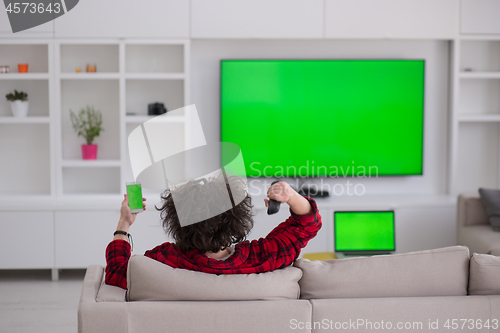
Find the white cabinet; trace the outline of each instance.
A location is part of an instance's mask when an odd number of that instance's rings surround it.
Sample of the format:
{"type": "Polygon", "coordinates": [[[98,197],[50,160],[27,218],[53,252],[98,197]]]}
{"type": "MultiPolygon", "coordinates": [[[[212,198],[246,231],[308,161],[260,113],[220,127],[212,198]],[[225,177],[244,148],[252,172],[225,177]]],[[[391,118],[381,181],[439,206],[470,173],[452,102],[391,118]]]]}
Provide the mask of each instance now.
{"type": "MultiPolygon", "coordinates": [[[[115,211],[66,211],[55,212],[55,267],[60,268],[85,268],[93,264],[106,265],[105,256],[106,247],[112,240],[120,216],[119,205],[115,211]]],[[[134,244],[133,253],[141,255],[145,252],[167,241],[173,241],[165,233],[161,227],[159,214],[150,203],[146,212],[139,213],[129,231],[132,235],[134,244]]]]}
{"type": "Polygon", "coordinates": [[[113,238],[113,232],[115,231],[120,215],[118,207],[116,211],[85,211],[55,212],[55,264],[57,268],[84,268],[94,264],[99,264],[105,266],[105,250],[108,244],[113,238]]]}
{"type": "Polygon", "coordinates": [[[461,0],[461,25],[460,29],[462,34],[500,34],[500,0],[461,0]]]}
{"type": "MultiPolygon", "coordinates": [[[[0,243],[0,269],[23,269],[54,268],[54,216],[53,212],[0,212],[0,232],[2,241],[0,243]]],[[[29,201],[25,204],[29,205],[29,201]]]]}
{"type": "Polygon", "coordinates": [[[325,0],[325,38],[411,38],[434,39],[453,39],[458,29],[458,0],[377,0],[325,0]]]}
{"type": "Polygon", "coordinates": [[[187,38],[189,34],[189,0],[153,0],[136,2],[116,0],[101,1],[97,0],[85,0],[78,3],[76,7],[64,15],[55,20],[55,37],[89,37],[106,38],[129,37],[133,38],[144,37],[177,38],[187,38]]]}
{"type": "Polygon", "coordinates": [[[260,0],[249,1],[233,0],[191,0],[191,38],[323,38],[323,0],[276,0],[272,1],[260,0]]]}
{"type": "Polygon", "coordinates": [[[446,207],[426,208],[422,207],[416,208],[400,208],[395,211],[396,253],[404,253],[423,250],[439,248],[456,245],[456,208],[454,207],[446,207]]]}

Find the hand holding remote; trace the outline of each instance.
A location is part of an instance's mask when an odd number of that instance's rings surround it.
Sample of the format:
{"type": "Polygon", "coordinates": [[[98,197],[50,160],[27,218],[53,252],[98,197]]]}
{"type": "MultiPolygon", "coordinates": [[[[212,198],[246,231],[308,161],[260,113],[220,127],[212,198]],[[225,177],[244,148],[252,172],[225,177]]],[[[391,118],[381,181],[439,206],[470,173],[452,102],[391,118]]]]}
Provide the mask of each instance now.
{"type": "Polygon", "coordinates": [[[267,193],[269,200],[264,198],[265,202],[267,208],[268,206],[267,214],[270,215],[274,214],[278,212],[280,208],[280,204],[289,200],[294,191],[289,185],[288,183],[281,181],[273,181],[267,193]]]}

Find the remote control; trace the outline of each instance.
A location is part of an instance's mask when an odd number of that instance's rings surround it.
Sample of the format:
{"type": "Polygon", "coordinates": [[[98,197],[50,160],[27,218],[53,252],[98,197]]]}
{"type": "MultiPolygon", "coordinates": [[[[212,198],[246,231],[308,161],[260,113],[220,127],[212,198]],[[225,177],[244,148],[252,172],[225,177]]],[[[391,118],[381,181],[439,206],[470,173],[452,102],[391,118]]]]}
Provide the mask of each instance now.
{"type": "MultiPolygon", "coordinates": [[[[275,214],[275,213],[279,212],[281,203],[273,199],[270,199],[269,201],[267,213],[269,215],[275,214]]],[[[272,181],[271,186],[274,184],[280,182],[277,180],[273,182],[272,181]]]]}

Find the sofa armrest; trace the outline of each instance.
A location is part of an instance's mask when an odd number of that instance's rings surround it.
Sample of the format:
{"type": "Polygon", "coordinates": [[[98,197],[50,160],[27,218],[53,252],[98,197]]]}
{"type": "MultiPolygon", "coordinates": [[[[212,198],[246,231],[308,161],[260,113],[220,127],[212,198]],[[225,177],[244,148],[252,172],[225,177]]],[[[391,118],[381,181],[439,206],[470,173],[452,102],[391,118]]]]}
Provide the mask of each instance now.
{"type": "Polygon", "coordinates": [[[90,303],[96,302],[96,298],[103,278],[104,272],[104,268],[100,265],[90,265],[87,270],[83,282],[82,290],[81,294],[80,303],[85,302],[92,302],[90,303]]]}
{"type": "Polygon", "coordinates": [[[78,310],[78,333],[109,332],[127,332],[127,306],[126,302],[97,302],[96,300],[102,281],[104,273],[104,268],[99,265],[93,265],[88,268],[84,278],[78,310]]]}
{"type": "Polygon", "coordinates": [[[489,224],[488,217],[485,209],[480,199],[479,194],[475,193],[468,193],[459,195],[458,199],[457,208],[457,225],[458,229],[469,226],[476,225],[480,225],[489,224]]]}

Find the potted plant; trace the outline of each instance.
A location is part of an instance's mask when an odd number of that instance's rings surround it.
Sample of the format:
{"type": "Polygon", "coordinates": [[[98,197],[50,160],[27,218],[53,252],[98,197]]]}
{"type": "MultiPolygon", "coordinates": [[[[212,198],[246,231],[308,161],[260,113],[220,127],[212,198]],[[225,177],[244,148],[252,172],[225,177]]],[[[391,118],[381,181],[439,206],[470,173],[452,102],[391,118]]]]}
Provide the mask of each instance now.
{"type": "Polygon", "coordinates": [[[28,94],[24,92],[19,92],[16,90],[14,90],[14,93],[10,93],[6,95],[7,101],[8,99],[11,103],[11,109],[14,117],[25,117],[27,116],[29,107],[28,94]]]}
{"type": "Polygon", "coordinates": [[[82,136],[86,140],[86,144],[82,144],[82,158],[85,160],[95,160],[97,157],[97,144],[92,144],[95,137],[99,136],[101,131],[104,131],[102,127],[102,116],[100,110],[95,110],[93,106],[87,105],[85,109],[81,109],[77,116],[71,109],[70,111],[71,121],[74,129],[78,136],[82,136]]]}

